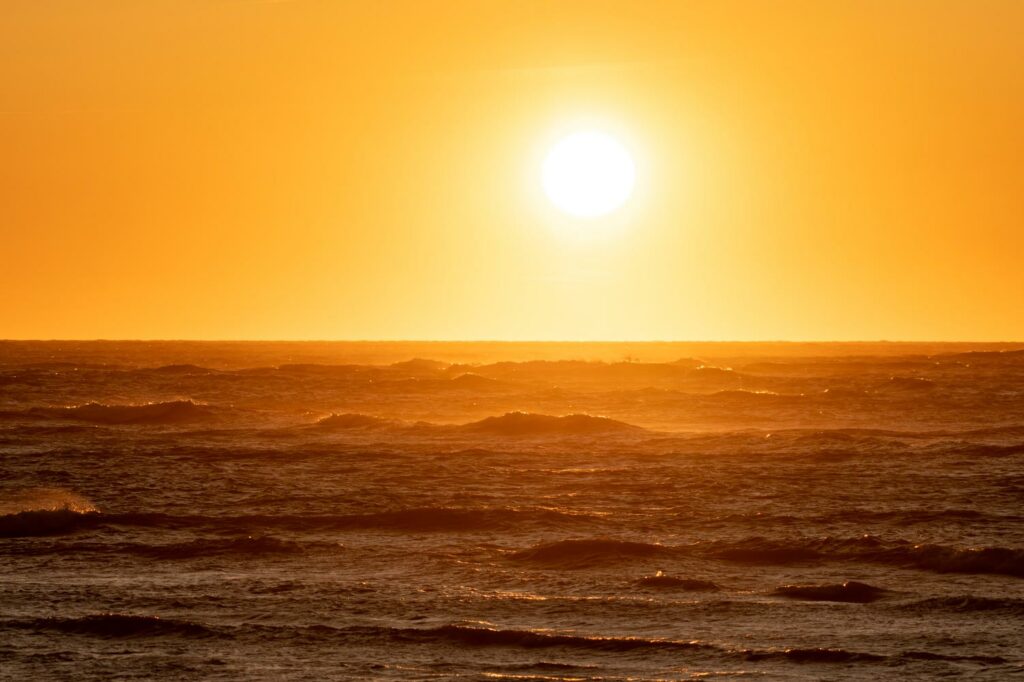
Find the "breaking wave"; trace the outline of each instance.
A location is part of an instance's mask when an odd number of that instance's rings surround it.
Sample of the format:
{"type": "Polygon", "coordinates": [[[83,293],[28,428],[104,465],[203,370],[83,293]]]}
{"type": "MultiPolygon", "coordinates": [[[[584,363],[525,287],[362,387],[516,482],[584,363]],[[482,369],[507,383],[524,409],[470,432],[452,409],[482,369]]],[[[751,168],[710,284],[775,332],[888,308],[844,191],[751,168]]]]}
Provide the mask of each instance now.
{"type": "Polygon", "coordinates": [[[7,499],[0,503],[0,538],[29,537],[57,535],[99,525],[100,516],[96,507],[86,499],[72,492],[58,488],[31,488],[7,494],[7,499]]]}

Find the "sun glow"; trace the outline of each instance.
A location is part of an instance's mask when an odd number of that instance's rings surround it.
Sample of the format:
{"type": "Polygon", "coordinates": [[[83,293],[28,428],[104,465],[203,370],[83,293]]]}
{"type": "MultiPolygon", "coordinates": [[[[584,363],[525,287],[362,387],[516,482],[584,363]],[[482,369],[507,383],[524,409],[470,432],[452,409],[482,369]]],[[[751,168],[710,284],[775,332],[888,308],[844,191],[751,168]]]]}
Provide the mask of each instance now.
{"type": "Polygon", "coordinates": [[[636,169],[632,158],[624,146],[616,139],[602,132],[587,131],[574,133],[562,139],[550,150],[543,163],[542,182],[546,195],[562,211],[579,218],[594,218],[608,214],[623,205],[631,197],[635,183],[636,169]]]}

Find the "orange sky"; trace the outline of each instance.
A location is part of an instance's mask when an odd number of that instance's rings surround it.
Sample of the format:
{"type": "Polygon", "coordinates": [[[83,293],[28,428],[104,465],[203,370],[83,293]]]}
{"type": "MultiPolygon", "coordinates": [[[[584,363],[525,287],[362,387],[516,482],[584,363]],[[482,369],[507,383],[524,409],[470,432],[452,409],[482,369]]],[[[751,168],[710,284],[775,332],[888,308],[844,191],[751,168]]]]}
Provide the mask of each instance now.
{"type": "Polygon", "coordinates": [[[142,2],[5,0],[0,15],[0,338],[833,339],[1024,340],[1024,2],[918,0],[770,2],[337,1],[149,0],[142,2]],[[611,131],[633,152],[638,168],[637,192],[626,209],[584,224],[557,213],[540,192],[540,159],[557,136],[583,125],[611,131]]]}

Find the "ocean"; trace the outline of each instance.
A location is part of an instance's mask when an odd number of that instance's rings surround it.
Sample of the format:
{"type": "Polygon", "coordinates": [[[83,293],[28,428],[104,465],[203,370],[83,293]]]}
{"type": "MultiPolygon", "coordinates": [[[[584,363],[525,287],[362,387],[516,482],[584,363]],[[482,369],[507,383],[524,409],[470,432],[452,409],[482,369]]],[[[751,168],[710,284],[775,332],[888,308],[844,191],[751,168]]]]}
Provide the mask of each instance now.
{"type": "Polygon", "coordinates": [[[751,678],[759,680],[1024,679],[1024,344],[682,344],[142,342],[0,342],[0,678],[7,680],[160,679],[267,680],[670,680],[751,678]]]}

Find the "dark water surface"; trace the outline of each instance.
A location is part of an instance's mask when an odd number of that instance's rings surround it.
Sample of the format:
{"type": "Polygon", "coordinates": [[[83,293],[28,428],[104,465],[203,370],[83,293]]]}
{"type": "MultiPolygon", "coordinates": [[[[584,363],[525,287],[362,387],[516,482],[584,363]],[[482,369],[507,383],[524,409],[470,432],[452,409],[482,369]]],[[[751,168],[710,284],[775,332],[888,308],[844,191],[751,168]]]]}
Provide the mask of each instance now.
{"type": "Polygon", "coordinates": [[[1024,679],[1024,353],[1020,346],[856,344],[435,344],[53,343],[0,342],[0,676],[4,679],[454,679],[481,680],[878,679],[964,676],[984,680],[1024,679]]]}

